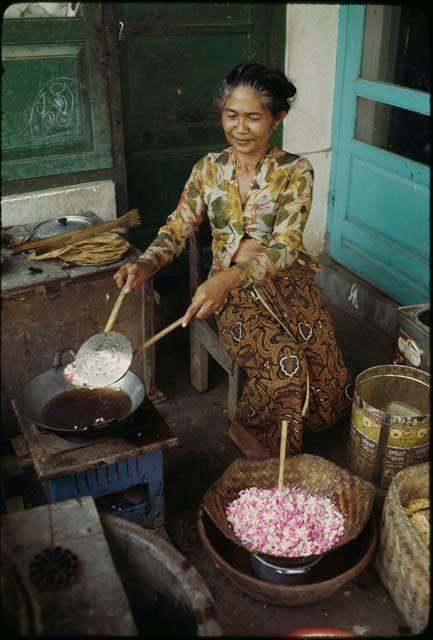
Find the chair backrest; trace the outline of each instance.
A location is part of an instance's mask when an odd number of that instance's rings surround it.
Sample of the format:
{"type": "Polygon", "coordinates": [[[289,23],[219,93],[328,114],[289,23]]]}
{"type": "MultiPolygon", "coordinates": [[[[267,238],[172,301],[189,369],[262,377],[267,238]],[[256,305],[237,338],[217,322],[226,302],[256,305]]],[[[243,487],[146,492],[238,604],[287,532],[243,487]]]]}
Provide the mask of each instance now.
{"type": "Polygon", "coordinates": [[[210,246],[212,238],[210,224],[208,219],[206,216],[203,222],[189,239],[189,284],[190,296],[193,296],[198,286],[206,279],[206,275],[204,261],[204,248],[210,246]]]}

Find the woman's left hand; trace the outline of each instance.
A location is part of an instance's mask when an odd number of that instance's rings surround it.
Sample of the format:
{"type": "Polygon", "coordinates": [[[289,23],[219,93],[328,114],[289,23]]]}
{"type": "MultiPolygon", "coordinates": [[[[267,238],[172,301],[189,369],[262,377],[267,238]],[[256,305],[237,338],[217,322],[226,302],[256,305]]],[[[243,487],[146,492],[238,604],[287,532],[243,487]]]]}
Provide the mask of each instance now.
{"type": "Polygon", "coordinates": [[[200,319],[205,319],[222,307],[230,291],[241,286],[242,282],[238,273],[232,270],[227,270],[213,276],[204,282],[198,287],[190,305],[185,314],[182,323],[182,327],[186,327],[193,317],[200,319]]]}

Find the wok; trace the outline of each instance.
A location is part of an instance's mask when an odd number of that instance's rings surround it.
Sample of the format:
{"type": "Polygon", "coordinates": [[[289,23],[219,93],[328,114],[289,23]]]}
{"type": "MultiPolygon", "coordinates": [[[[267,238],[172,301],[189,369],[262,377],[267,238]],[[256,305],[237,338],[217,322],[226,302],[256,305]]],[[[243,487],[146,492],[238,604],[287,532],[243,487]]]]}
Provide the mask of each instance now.
{"type": "MultiPolygon", "coordinates": [[[[64,353],[69,352],[75,360],[75,350],[66,348],[56,353],[53,364],[53,368],[39,374],[26,383],[17,399],[17,404],[19,412],[35,424],[40,426],[44,429],[65,435],[94,436],[114,430],[124,425],[141,404],[145,397],[145,388],[139,377],[129,370],[122,379],[104,389],[104,390],[123,391],[130,399],[130,409],[121,419],[108,420],[100,425],[92,423],[75,428],[60,423],[47,424],[43,417],[43,412],[49,402],[68,391],[77,390],[76,386],[70,383],[63,375],[65,367],[62,363],[62,357],[64,353]]],[[[94,389],[95,393],[101,390],[94,389]]]]}

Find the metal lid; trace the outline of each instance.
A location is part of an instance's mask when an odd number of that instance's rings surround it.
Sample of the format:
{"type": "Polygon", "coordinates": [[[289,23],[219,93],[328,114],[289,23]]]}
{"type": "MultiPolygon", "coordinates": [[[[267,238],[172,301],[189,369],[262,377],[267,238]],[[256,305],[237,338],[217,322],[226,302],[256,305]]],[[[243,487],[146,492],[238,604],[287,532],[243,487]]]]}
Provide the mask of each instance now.
{"type": "Polygon", "coordinates": [[[36,226],[33,235],[34,238],[45,238],[57,235],[62,233],[79,230],[89,226],[92,224],[90,220],[83,216],[72,216],[65,216],[43,222],[36,226]]]}

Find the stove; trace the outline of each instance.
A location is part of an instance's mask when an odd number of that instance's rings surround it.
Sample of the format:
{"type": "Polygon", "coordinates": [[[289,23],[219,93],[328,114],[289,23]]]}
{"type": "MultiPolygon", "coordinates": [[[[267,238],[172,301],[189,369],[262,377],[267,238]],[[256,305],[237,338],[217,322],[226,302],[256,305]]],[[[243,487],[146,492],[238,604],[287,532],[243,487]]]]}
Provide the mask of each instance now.
{"type": "Polygon", "coordinates": [[[2,577],[4,581],[2,605],[3,623],[12,636],[43,637],[83,637],[137,636],[137,630],[127,596],[115,563],[115,553],[105,537],[103,525],[92,498],[86,497],[79,500],[69,500],[6,514],[2,520],[2,577]]]}
{"type": "Polygon", "coordinates": [[[97,438],[82,438],[69,435],[65,437],[37,426],[20,413],[16,401],[12,401],[13,409],[29,449],[35,472],[47,503],[53,503],[86,496],[93,497],[101,515],[112,514],[148,527],[159,527],[164,523],[164,501],[163,450],[178,445],[178,440],[149,399],[145,398],[141,405],[118,429],[110,430],[110,434],[103,433],[97,438]]]}

